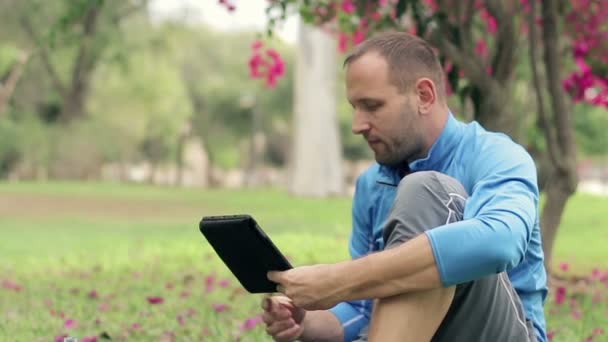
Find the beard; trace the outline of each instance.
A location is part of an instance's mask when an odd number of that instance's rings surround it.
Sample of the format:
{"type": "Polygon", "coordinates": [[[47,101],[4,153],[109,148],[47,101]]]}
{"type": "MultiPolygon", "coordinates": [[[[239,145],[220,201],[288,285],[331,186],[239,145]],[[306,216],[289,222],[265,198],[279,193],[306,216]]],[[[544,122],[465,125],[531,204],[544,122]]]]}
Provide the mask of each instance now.
{"type": "Polygon", "coordinates": [[[419,157],[423,148],[423,141],[418,129],[414,125],[412,121],[413,109],[409,106],[400,114],[402,126],[392,132],[382,139],[370,146],[374,153],[375,159],[379,164],[390,167],[400,167],[409,163],[419,157]]]}
{"type": "Polygon", "coordinates": [[[401,141],[394,141],[390,143],[382,141],[375,144],[375,148],[371,148],[373,149],[376,162],[382,165],[390,167],[400,167],[412,160],[415,156],[418,149],[414,148],[419,144],[415,144],[415,145],[401,141]]]}

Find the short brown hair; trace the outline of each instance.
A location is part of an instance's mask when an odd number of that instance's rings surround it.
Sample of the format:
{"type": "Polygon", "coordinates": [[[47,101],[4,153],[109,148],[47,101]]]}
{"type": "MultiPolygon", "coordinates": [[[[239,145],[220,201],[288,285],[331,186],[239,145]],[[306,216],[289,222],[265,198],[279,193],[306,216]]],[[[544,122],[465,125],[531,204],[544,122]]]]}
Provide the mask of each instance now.
{"type": "Polygon", "coordinates": [[[445,98],[444,72],[440,62],[435,52],[429,43],[419,37],[403,32],[396,32],[392,31],[378,34],[366,40],[354,48],[354,49],[346,58],[344,62],[344,68],[357,59],[369,52],[374,51],[378,53],[387,61],[389,68],[389,78],[394,85],[402,92],[408,90],[418,78],[425,77],[430,79],[435,83],[440,98],[445,98]]]}

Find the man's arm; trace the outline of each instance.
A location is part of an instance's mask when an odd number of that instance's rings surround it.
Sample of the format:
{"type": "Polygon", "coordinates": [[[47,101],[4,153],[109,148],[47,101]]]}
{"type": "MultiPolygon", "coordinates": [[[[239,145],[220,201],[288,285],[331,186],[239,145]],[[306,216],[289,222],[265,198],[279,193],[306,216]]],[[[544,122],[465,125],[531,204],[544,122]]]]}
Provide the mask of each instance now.
{"type": "Polygon", "coordinates": [[[330,265],[309,266],[288,271],[274,279],[285,284],[286,295],[292,298],[297,305],[309,309],[324,309],[339,301],[369,298],[381,298],[417,290],[424,290],[461,283],[510,269],[518,264],[523,259],[535,220],[537,203],[536,172],[533,162],[523,150],[510,150],[508,157],[504,159],[504,151],[485,151],[485,156],[501,156],[501,160],[482,161],[478,155],[477,159],[479,164],[472,167],[479,175],[473,192],[467,201],[464,220],[435,228],[397,247],[353,260],[330,265]],[[320,275],[327,275],[324,281],[319,281],[320,275]]]}
{"type": "Polygon", "coordinates": [[[464,215],[464,220],[435,228],[395,248],[371,255],[362,259],[335,265],[345,284],[344,294],[349,300],[363,298],[380,298],[417,290],[424,290],[466,282],[488,275],[512,269],[523,260],[536,218],[538,195],[535,164],[524,150],[511,150],[509,156],[496,161],[480,160],[476,170],[481,176],[467,202],[464,215]]]}

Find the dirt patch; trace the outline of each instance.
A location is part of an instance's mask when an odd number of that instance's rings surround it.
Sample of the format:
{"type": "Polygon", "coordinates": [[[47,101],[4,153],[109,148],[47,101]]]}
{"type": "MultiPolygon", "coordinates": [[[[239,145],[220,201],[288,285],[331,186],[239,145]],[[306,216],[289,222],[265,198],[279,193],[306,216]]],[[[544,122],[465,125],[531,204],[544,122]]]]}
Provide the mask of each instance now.
{"type": "Polygon", "coordinates": [[[118,199],[87,197],[71,197],[63,195],[23,194],[14,194],[0,193],[0,217],[19,217],[40,218],[72,215],[76,217],[102,217],[135,218],[143,219],[148,218],[199,218],[202,214],[202,208],[191,205],[186,205],[182,203],[166,202],[155,200],[118,199]]]}

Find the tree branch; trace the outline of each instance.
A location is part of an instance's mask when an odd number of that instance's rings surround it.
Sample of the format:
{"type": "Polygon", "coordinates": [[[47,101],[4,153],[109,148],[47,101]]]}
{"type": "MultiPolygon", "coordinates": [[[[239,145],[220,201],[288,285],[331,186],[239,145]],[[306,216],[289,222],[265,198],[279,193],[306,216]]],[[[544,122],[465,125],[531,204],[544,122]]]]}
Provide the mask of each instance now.
{"type": "Polygon", "coordinates": [[[49,75],[54,86],[63,98],[67,98],[68,94],[66,88],[59,77],[57,72],[51,61],[50,56],[45,44],[42,42],[35,32],[30,22],[24,14],[20,19],[21,25],[29,37],[36,46],[37,47],[37,51],[40,55],[42,59],[43,64],[49,75]]]}
{"type": "Polygon", "coordinates": [[[557,24],[557,7],[554,0],[544,0],[542,8],[543,28],[543,37],[545,44],[545,51],[544,58],[549,92],[551,96],[551,101],[554,114],[555,126],[557,133],[557,140],[560,151],[560,155],[563,155],[570,167],[575,163],[576,154],[570,113],[565,101],[566,95],[561,85],[561,75],[559,61],[558,31],[557,24]]]}
{"type": "Polygon", "coordinates": [[[561,160],[557,158],[560,154],[557,148],[557,142],[553,128],[549,121],[545,109],[544,90],[542,86],[537,64],[537,53],[536,49],[538,45],[538,34],[536,24],[536,0],[530,0],[530,12],[528,17],[529,33],[529,56],[532,74],[533,83],[535,91],[539,119],[542,127],[543,128],[549,156],[552,164],[559,168],[563,168],[561,160]]]}
{"type": "Polygon", "coordinates": [[[472,46],[472,25],[474,12],[474,8],[475,0],[468,0],[467,5],[466,5],[463,18],[459,18],[461,21],[461,28],[463,40],[465,41],[468,46],[472,46]]]}
{"type": "Polygon", "coordinates": [[[24,67],[28,60],[30,56],[28,52],[22,52],[14,65],[11,69],[7,78],[4,84],[0,84],[0,114],[4,112],[7,103],[15,89],[17,83],[21,76],[24,67]]]}
{"type": "Polygon", "coordinates": [[[72,87],[81,87],[86,81],[85,79],[90,72],[94,64],[95,57],[91,53],[91,44],[97,30],[97,24],[100,11],[103,1],[93,1],[85,14],[83,24],[83,37],[78,52],[72,74],[72,87]]]}
{"type": "Polygon", "coordinates": [[[493,80],[486,72],[482,62],[480,60],[471,50],[460,49],[449,40],[450,35],[440,24],[440,29],[433,31],[429,38],[432,43],[438,48],[454,63],[458,66],[473,83],[482,89],[488,90],[493,87],[493,80]]]}
{"type": "Polygon", "coordinates": [[[121,21],[139,11],[144,8],[146,8],[149,1],[150,0],[141,0],[141,1],[129,6],[120,13],[116,15],[112,18],[112,22],[116,25],[120,24],[121,21]]]}
{"type": "Polygon", "coordinates": [[[504,6],[502,0],[487,0],[486,5],[488,12],[496,19],[498,26],[498,31],[495,37],[495,53],[492,62],[492,66],[496,79],[501,83],[505,83],[510,79],[515,63],[516,37],[513,19],[514,15],[513,11],[507,11],[504,6]]]}

